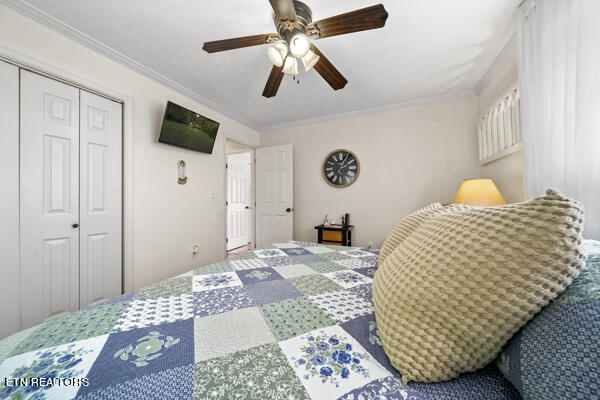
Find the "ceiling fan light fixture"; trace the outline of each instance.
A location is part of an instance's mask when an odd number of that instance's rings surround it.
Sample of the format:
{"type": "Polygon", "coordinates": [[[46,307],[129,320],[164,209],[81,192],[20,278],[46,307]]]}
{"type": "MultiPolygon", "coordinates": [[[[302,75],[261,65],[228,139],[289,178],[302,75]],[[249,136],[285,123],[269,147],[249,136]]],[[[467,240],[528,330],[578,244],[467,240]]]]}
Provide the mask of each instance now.
{"type": "Polygon", "coordinates": [[[271,61],[275,66],[280,67],[284,65],[285,58],[288,54],[288,46],[286,42],[282,40],[276,42],[267,48],[267,52],[268,56],[271,61]]]}
{"type": "Polygon", "coordinates": [[[307,54],[302,58],[303,66],[304,64],[305,71],[308,71],[314,67],[321,57],[319,56],[311,50],[309,50],[307,54]]]}
{"type": "Polygon", "coordinates": [[[295,75],[299,74],[299,72],[296,58],[289,56],[285,59],[284,65],[282,71],[286,74],[290,74],[295,75]]]}
{"type": "Polygon", "coordinates": [[[296,58],[303,58],[310,50],[310,42],[308,37],[303,33],[295,33],[291,38],[289,42],[289,46],[291,54],[296,58]]]}

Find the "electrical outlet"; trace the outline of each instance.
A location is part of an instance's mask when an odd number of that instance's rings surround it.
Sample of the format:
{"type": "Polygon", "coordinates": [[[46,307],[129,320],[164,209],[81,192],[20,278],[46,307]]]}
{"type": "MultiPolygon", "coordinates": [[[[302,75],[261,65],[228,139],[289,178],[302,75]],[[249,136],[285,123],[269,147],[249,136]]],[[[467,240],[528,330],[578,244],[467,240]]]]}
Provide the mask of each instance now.
{"type": "Polygon", "coordinates": [[[196,244],[197,245],[193,245],[192,250],[192,258],[196,258],[198,256],[200,249],[198,245],[196,244]]]}
{"type": "Polygon", "coordinates": [[[374,243],[373,241],[369,241],[368,243],[368,247],[369,249],[373,247],[374,243]]]}

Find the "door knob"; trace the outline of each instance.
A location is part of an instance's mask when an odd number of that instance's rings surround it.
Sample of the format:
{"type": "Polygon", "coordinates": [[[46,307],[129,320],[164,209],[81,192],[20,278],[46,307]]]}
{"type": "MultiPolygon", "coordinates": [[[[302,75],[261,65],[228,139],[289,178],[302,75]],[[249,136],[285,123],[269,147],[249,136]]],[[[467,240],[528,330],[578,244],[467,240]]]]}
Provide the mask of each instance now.
{"type": "Polygon", "coordinates": [[[247,206],[245,206],[245,209],[251,209],[251,207],[247,206]]]}
{"type": "Polygon", "coordinates": [[[288,213],[292,211],[292,209],[291,208],[287,208],[286,211],[287,213],[288,211],[288,213]]]}
{"type": "Polygon", "coordinates": [[[78,228],[79,226],[80,225],[76,223],[71,226],[74,228],[78,228]]]}

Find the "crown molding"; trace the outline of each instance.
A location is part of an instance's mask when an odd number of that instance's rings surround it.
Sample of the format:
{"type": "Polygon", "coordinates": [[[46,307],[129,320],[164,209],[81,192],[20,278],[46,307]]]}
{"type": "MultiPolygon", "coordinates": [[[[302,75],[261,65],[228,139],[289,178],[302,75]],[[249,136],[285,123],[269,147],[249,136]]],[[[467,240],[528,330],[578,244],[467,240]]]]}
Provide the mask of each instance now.
{"type": "Polygon", "coordinates": [[[493,62],[477,84],[475,88],[475,93],[480,93],[483,89],[503,66],[504,66],[508,59],[517,51],[517,47],[516,32],[514,32],[499,54],[493,62]]]}
{"type": "Polygon", "coordinates": [[[82,32],[22,0],[0,0],[0,4],[7,6],[15,11],[32,19],[101,54],[178,92],[252,129],[258,130],[257,126],[247,119],[232,112],[208,99],[196,92],[174,81],[136,61],[116,50],[96,40],[82,32]]]}
{"type": "Polygon", "coordinates": [[[378,113],[417,106],[425,104],[448,101],[460,98],[468,97],[477,95],[476,91],[470,90],[450,94],[432,97],[413,100],[384,106],[365,109],[344,113],[290,122],[259,127],[261,133],[282,129],[313,124],[335,120],[345,119],[365,115],[378,113]]]}

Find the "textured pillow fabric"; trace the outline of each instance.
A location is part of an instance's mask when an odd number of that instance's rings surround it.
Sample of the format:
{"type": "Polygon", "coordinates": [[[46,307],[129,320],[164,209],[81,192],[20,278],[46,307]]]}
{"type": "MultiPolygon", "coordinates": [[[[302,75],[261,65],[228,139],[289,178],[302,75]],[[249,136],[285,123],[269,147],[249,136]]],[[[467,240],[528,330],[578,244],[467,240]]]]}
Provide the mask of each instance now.
{"type": "Polygon", "coordinates": [[[561,295],[532,319],[508,343],[496,361],[498,368],[520,393],[524,400],[566,399],[579,400],[596,399],[600,398],[600,303],[600,242],[587,241],[584,245],[588,254],[585,267],[561,295]]]}
{"type": "Polygon", "coordinates": [[[402,242],[424,221],[433,215],[444,206],[437,202],[428,205],[410,214],[406,217],[402,219],[387,237],[384,242],[380,250],[379,265],[381,265],[387,256],[402,242]]]}
{"type": "Polygon", "coordinates": [[[509,338],[546,304],[564,290],[582,268],[585,257],[581,250],[583,215],[581,204],[548,190],[547,195],[528,202],[494,207],[463,207],[457,211],[448,210],[426,220],[390,254],[376,272],[373,284],[373,296],[378,327],[384,349],[394,367],[402,373],[404,383],[411,381],[431,382],[449,380],[464,372],[477,370],[493,361],[509,338]]]}

